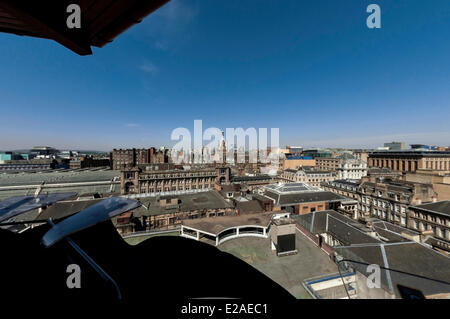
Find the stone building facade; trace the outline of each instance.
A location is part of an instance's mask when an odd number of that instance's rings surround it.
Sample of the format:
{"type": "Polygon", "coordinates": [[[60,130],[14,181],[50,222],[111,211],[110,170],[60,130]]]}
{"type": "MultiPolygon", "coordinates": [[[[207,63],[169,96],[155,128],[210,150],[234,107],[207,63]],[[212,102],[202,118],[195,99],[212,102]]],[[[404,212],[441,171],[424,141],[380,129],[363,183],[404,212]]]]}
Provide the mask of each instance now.
{"type": "Polygon", "coordinates": [[[342,179],[359,179],[367,175],[367,162],[348,153],[345,153],[335,157],[316,158],[316,165],[318,170],[332,171],[337,173],[337,178],[342,179]]]}
{"type": "Polygon", "coordinates": [[[232,203],[228,202],[217,191],[202,191],[204,192],[192,193],[186,192],[178,195],[144,196],[139,199],[141,206],[126,214],[125,219],[123,215],[113,219],[113,222],[120,233],[125,234],[140,231],[147,231],[155,229],[169,229],[179,227],[182,221],[187,219],[208,218],[223,216],[231,216],[236,215],[236,210],[232,203]]]}
{"type": "Polygon", "coordinates": [[[362,160],[358,159],[345,159],[347,160],[343,160],[337,170],[339,179],[351,179],[358,180],[367,175],[367,163],[362,160]]]}
{"type": "Polygon", "coordinates": [[[358,210],[356,218],[363,221],[367,221],[371,218],[376,218],[390,222],[404,227],[408,227],[408,210],[410,206],[418,205],[424,203],[437,201],[437,194],[434,190],[432,184],[425,184],[402,181],[382,180],[372,181],[368,179],[364,179],[360,182],[340,180],[321,184],[323,188],[336,194],[358,200],[358,210]]]}
{"type": "Polygon", "coordinates": [[[438,195],[434,192],[432,184],[426,184],[403,182],[386,181],[377,183],[371,182],[363,182],[359,188],[360,193],[359,218],[366,219],[373,217],[383,220],[405,227],[407,226],[407,211],[409,206],[420,204],[423,202],[431,202],[436,201],[438,195]]]}
{"type": "Polygon", "coordinates": [[[346,180],[333,180],[335,181],[321,183],[321,187],[325,190],[328,191],[353,199],[357,200],[359,202],[360,198],[359,189],[360,182],[358,181],[346,180]]]}
{"type": "Polygon", "coordinates": [[[311,169],[301,168],[297,170],[289,169],[283,171],[280,176],[282,180],[286,181],[295,182],[300,182],[305,183],[311,186],[320,187],[323,182],[328,182],[336,179],[338,175],[334,172],[317,170],[311,169]]]}
{"type": "MultiPolygon", "coordinates": [[[[416,230],[420,232],[430,232],[430,234],[436,238],[449,242],[450,240],[450,200],[432,203],[428,203],[409,207],[408,214],[408,228],[416,230]]],[[[450,252],[450,246],[448,245],[440,248],[450,252]]]]}
{"type": "Polygon", "coordinates": [[[121,194],[138,194],[155,193],[205,189],[214,189],[214,184],[229,184],[231,176],[230,167],[204,168],[195,168],[187,170],[178,169],[162,170],[146,170],[146,166],[137,166],[135,167],[126,167],[121,170],[121,194]]]}
{"type": "Polygon", "coordinates": [[[339,168],[341,163],[341,159],[337,157],[319,157],[315,159],[317,169],[324,170],[335,171],[339,168]]]}
{"type": "Polygon", "coordinates": [[[450,152],[440,151],[405,151],[401,152],[374,152],[369,155],[368,162],[369,167],[388,168],[395,171],[410,172],[414,172],[418,170],[428,170],[450,172],[450,152]]]}

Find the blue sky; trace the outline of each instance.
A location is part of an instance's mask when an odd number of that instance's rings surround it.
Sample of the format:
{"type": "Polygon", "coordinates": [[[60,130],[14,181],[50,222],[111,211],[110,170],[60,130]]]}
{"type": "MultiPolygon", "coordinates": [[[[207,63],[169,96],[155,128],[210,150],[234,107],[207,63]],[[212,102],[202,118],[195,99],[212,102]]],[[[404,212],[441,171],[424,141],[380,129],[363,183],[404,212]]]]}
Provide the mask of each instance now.
{"type": "Polygon", "coordinates": [[[280,128],[280,144],[325,147],[376,147],[393,140],[421,143],[450,145],[450,2],[446,0],[345,1],[323,0],[236,0],[218,1],[173,0],[102,49],[94,48],[93,56],[81,57],[53,41],[0,34],[0,112],[0,149],[30,148],[34,145],[49,145],[61,148],[109,150],[115,147],[171,146],[170,135],[174,128],[183,127],[193,130],[193,120],[202,119],[204,127],[280,128]],[[366,8],[371,2],[380,5],[382,12],[382,29],[371,30],[366,27],[366,8]]]}

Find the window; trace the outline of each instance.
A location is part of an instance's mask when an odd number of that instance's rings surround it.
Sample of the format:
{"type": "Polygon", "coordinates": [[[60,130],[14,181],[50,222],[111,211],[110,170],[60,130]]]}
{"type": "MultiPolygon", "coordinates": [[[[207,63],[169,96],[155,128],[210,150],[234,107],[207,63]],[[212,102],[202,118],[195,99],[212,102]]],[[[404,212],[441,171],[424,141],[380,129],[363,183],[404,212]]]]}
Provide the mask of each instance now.
{"type": "Polygon", "coordinates": [[[401,217],[401,225],[406,225],[406,218],[405,217],[401,217]]]}
{"type": "Polygon", "coordinates": [[[134,177],[134,173],[132,172],[126,172],[125,174],[125,178],[128,179],[133,179],[134,177]]]}

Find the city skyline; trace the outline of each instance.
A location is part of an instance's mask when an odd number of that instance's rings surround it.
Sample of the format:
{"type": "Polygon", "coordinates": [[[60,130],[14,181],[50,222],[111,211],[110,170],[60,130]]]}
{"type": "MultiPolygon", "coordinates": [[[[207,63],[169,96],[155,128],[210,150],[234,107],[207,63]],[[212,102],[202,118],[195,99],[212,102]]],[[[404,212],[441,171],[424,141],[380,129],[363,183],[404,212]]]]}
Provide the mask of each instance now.
{"type": "Polygon", "coordinates": [[[210,1],[196,0],[100,0],[18,1],[0,0],[0,88],[0,232],[2,285],[3,302],[12,309],[34,304],[55,304],[83,309],[93,301],[92,309],[117,309],[123,306],[129,315],[139,308],[148,316],[160,311],[167,317],[277,316],[292,311],[297,315],[306,311],[304,300],[387,300],[450,299],[450,63],[450,2],[446,0],[355,0],[351,1],[247,0],[210,1]]]}
{"type": "Polygon", "coordinates": [[[194,119],[202,119],[208,127],[280,128],[280,146],[375,148],[393,140],[400,140],[408,144],[417,143],[447,146],[450,136],[448,125],[449,112],[449,67],[446,54],[449,48],[450,4],[445,1],[436,1],[431,4],[415,1],[377,1],[382,10],[382,29],[369,30],[365,24],[368,1],[339,4],[332,1],[316,3],[294,1],[274,2],[249,1],[244,4],[236,1],[213,3],[174,0],[169,3],[102,49],[94,49],[94,56],[80,57],[55,42],[0,33],[0,49],[4,56],[0,65],[4,76],[0,78],[3,94],[1,105],[3,115],[0,119],[0,150],[29,148],[35,145],[48,145],[63,149],[78,149],[108,151],[114,148],[160,146],[172,147],[176,142],[170,140],[170,133],[179,126],[192,130],[194,119]]]}

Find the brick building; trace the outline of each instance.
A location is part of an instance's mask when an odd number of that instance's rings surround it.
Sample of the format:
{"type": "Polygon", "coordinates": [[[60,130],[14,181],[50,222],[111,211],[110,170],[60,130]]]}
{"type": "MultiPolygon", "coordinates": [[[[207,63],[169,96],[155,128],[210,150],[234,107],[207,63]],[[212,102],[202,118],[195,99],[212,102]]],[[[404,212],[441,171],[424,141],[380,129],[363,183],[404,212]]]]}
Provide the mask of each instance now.
{"type": "Polygon", "coordinates": [[[169,228],[179,226],[183,220],[189,219],[208,218],[222,216],[236,215],[236,210],[233,205],[227,201],[216,191],[202,191],[204,192],[177,194],[179,195],[146,196],[138,199],[143,205],[112,220],[120,234],[125,234],[138,231],[147,231],[153,229],[169,228]]]}
{"type": "Polygon", "coordinates": [[[142,164],[157,163],[169,163],[168,150],[164,149],[160,150],[157,150],[153,147],[149,148],[137,149],[134,148],[130,149],[114,149],[111,153],[111,166],[113,170],[119,170],[126,166],[134,166],[142,164]]]}
{"type": "Polygon", "coordinates": [[[70,169],[71,169],[91,168],[96,167],[109,167],[110,165],[110,161],[109,159],[99,158],[93,158],[89,156],[85,157],[82,157],[71,160],[69,165],[70,169]]]}
{"type": "Polygon", "coordinates": [[[231,172],[229,167],[205,168],[195,168],[187,170],[177,169],[161,169],[157,166],[142,166],[124,167],[121,171],[121,194],[134,194],[155,193],[179,191],[205,189],[213,189],[215,184],[230,184],[231,172]]]}

